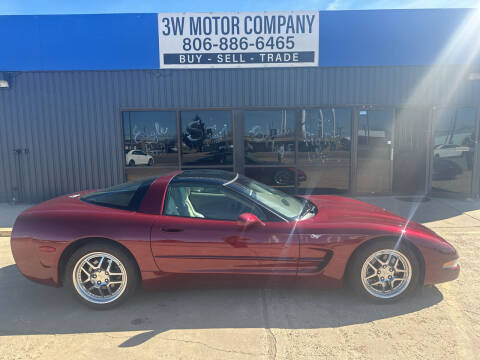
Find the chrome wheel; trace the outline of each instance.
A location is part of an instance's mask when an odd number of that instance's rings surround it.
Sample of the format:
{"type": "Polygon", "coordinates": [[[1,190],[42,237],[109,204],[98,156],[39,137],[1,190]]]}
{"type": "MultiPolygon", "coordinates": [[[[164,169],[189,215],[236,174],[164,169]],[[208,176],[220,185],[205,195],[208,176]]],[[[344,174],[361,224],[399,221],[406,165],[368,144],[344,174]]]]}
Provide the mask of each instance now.
{"type": "Polygon", "coordinates": [[[362,283],[366,291],[378,298],[386,299],[396,297],[406,290],[410,282],[412,275],[412,267],[407,257],[398,251],[389,249],[381,250],[375,252],[367,258],[362,267],[361,274],[362,283]]]}
{"type": "Polygon", "coordinates": [[[102,252],[94,252],[86,255],[79,259],[75,265],[73,272],[73,283],[76,290],[84,299],[92,303],[99,304],[104,304],[112,302],[119,298],[125,290],[127,285],[127,273],[124,266],[119,259],[110,254],[102,252]]]}

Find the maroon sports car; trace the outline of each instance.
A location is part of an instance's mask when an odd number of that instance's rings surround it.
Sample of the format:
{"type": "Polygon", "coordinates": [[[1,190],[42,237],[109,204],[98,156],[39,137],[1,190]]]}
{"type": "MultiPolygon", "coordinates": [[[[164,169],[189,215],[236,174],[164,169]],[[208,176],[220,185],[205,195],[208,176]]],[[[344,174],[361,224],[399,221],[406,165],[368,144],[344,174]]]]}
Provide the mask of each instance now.
{"type": "Polygon", "coordinates": [[[337,287],[347,283],[361,295],[379,302],[393,301],[421,286],[456,279],[459,273],[458,255],[452,246],[429,229],[379,208],[356,200],[335,196],[316,196],[294,197],[240,175],[216,170],[186,170],[116,186],[108,189],[62,196],[31,207],[17,218],[11,237],[12,252],[19,269],[29,279],[49,285],[70,287],[76,298],[91,306],[101,308],[114,306],[129,297],[140,283],[148,289],[174,279],[177,283],[189,279],[226,279],[231,283],[241,279],[272,281],[276,279],[293,280],[297,284],[337,287]]]}

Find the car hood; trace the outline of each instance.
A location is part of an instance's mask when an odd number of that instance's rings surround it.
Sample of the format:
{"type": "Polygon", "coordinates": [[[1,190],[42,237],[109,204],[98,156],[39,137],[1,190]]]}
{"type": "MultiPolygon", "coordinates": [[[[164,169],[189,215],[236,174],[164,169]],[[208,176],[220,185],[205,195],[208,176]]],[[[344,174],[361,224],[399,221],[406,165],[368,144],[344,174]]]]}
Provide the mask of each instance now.
{"type": "Polygon", "coordinates": [[[408,231],[426,233],[433,236],[437,236],[434,232],[422,225],[398,215],[392,213],[382,208],[355,199],[338,196],[334,196],[313,195],[305,197],[314,203],[318,208],[317,215],[305,221],[308,223],[327,223],[345,226],[354,226],[359,228],[376,226],[380,228],[385,227],[396,229],[405,229],[406,224],[408,231]]]}

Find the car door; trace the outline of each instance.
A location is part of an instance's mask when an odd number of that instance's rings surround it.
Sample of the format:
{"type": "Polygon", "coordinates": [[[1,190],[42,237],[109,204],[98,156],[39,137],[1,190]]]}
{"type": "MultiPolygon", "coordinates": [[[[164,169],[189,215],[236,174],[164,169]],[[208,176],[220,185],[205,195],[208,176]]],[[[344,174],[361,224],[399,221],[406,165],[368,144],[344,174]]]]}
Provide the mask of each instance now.
{"type": "Polygon", "coordinates": [[[159,270],[170,273],[195,274],[203,273],[220,274],[292,275],[296,275],[299,250],[298,236],[293,233],[291,224],[275,217],[249,200],[220,185],[191,184],[171,185],[168,189],[163,213],[153,226],[151,236],[151,248],[159,270]],[[240,213],[253,213],[263,222],[247,228],[236,223],[240,213]]]}
{"type": "Polygon", "coordinates": [[[140,159],[139,152],[138,150],[134,150],[131,155],[131,156],[135,163],[135,165],[141,165],[141,163],[140,159]]]}
{"type": "Polygon", "coordinates": [[[147,164],[147,158],[146,154],[142,151],[138,151],[136,152],[136,156],[138,160],[138,162],[136,159],[136,163],[140,164],[138,165],[143,165],[147,164]]]}

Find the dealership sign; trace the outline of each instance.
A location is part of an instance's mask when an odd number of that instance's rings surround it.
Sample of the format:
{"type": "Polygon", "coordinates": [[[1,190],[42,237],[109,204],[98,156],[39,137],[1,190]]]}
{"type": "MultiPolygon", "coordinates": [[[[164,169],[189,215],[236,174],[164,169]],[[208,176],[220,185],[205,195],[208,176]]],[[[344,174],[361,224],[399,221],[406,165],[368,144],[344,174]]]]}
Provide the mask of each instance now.
{"type": "Polygon", "coordinates": [[[319,22],[319,12],[309,11],[296,11],[292,12],[221,13],[158,13],[160,68],[223,68],[256,67],[317,66],[318,62],[319,22]]]}

